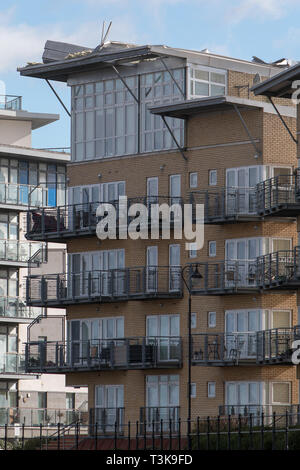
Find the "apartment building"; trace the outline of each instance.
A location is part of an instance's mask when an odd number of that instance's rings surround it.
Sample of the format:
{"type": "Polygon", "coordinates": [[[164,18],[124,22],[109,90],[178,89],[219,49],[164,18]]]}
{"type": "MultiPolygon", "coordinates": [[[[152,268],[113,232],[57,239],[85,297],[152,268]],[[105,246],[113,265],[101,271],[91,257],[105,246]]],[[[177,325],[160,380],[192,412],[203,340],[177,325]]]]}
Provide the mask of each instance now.
{"type": "Polygon", "coordinates": [[[39,318],[49,315],[64,314],[63,310],[47,309],[43,307],[34,307],[26,306],[25,296],[26,279],[29,269],[30,275],[39,274],[46,269],[53,269],[57,266],[64,270],[64,246],[51,243],[29,241],[25,238],[28,208],[51,207],[65,203],[65,194],[66,164],[70,158],[68,153],[45,150],[33,149],[31,141],[32,131],[58,120],[58,115],[25,111],[22,106],[22,96],[0,96],[0,266],[0,425],[22,423],[27,425],[40,424],[54,424],[72,419],[75,409],[86,402],[87,394],[80,393],[72,387],[65,388],[64,377],[26,373],[25,367],[24,344],[27,340],[27,326],[34,322],[41,338],[48,335],[41,330],[39,318]]]}
{"type": "Polygon", "coordinates": [[[280,67],[202,52],[159,46],[146,46],[109,42],[93,49],[47,41],[41,63],[20,68],[21,75],[64,82],[70,87],[72,97],[71,162],[67,167],[69,205],[31,211],[26,233],[29,240],[67,244],[68,264],[66,273],[57,271],[27,279],[27,305],[34,307],[66,308],[67,334],[59,328],[52,342],[38,342],[33,330],[27,345],[27,370],[32,373],[42,370],[55,374],[65,372],[67,386],[87,386],[91,422],[106,432],[118,424],[140,420],[148,423],[181,419],[187,421],[190,389],[191,416],[269,413],[291,409],[299,403],[296,368],[291,361],[291,344],[298,331],[297,285],[283,281],[287,271],[295,278],[293,263],[297,237],[296,215],[299,209],[293,184],[297,167],[296,144],[292,137],[296,131],[296,109],[288,99],[276,98],[273,104],[265,97],[250,91],[254,83],[270,80],[281,71],[280,67]],[[201,251],[191,242],[187,251],[185,239],[175,238],[172,226],[169,239],[163,238],[160,230],[158,239],[123,239],[118,231],[115,239],[99,240],[96,234],[98,202],[111,202],[118,210],[118,196],[128,196],[128,206],[136,202],[159,202],[204,204],[205,240],[201,251]],[[192,365],[190,381],[188,358],[190,344],[192,365]],[[193,309],[189,317],[189,290],[193,309]],[[190,262],[190,268],[182,270],[190,262]]]}

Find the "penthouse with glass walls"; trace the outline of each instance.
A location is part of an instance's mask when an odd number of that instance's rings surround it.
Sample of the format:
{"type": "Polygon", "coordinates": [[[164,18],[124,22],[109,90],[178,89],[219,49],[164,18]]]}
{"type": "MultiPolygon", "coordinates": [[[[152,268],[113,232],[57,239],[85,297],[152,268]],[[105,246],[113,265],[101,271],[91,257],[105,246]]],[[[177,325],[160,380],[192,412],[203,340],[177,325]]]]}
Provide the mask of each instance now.
{"type": "Polygon", "coordinates": [[[275,76],[281,69],[275,64],[264,64],[216,55],[206,51],[190,51],[162,46],[140,46],[115,42],[106,43],[93,49],[47,41],[42,63],[21,68],[20,75],[63,82],[69,86],[72,97],[71,122],[71,162],[68,166],[68,204],[49,208],[33,208],[28,214],[27,239],[43,242],[50,240],[67,244],[68,262],[67,271],[31,276],[27,280],[27,303],[32,306],[65,308],[68,322],[66,335],[59,329],[56,340],[41,344],[28,338],[26,364],[29,371],[66,372],[67,385],[88,385],[90,418],[103,432],[130,421],[152,422],[187,421],[190,388],[193,419],[197,416],[238,413],[242,408],[246,414],[291,409],[298,403],[298,384],[295,367],[291,361],[291,342],[297,335],[297,305],[295,288],[281,288],[279,293],[266,288],[264,280],[269,268],[261,259],[275,252],[284,252],[287,260],[297,244],[296,205],[287,208],[297,164],[295,141],[291,138],[296,128],[296,109],[288,100],[276,100],[275,107],[263,97],[254,97],[251,88],[254,82],[275,76]],[[160,238],[152,239],[124,239],[117,234],[116,239],[99,240],[96,234],[97,217],[96,210],[100,202],[111,202],[118,210],[119,196],[125,196],[129,207],[136,202],[150,203],[158,202],[204,204],[205,238],[204,247],[198,251],[192,241],[186,251],[186,240],[175,238],[172,224],[169,239],[160,238]],[[182,278],[187,273],[197,274],[184,279],[192,293],[192,313],[188,309],[188,292],[182,278]],[[189,344],[191,348],[192,370],[190,380],[188,363],[189,344]],[[278,116],[278,110],[292,132],[287,132],[278,116]],[[267,202],[270,194],[276,199],[275,209],[267,202]],[[190,269],[182,271],[189,262],[190,269]]]}

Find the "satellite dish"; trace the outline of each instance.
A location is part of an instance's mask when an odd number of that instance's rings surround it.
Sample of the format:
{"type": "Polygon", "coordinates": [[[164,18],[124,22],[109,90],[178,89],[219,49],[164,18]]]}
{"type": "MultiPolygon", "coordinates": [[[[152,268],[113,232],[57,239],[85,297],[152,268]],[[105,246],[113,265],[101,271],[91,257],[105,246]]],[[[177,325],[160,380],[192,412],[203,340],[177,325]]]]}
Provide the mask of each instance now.
{"type": "Polygon", "coordinates": [[[255,75],[253,81],[253,85],[255,85],[261,82],[261,78],[259,73],[255,73],[257,74],[255,75]]]}

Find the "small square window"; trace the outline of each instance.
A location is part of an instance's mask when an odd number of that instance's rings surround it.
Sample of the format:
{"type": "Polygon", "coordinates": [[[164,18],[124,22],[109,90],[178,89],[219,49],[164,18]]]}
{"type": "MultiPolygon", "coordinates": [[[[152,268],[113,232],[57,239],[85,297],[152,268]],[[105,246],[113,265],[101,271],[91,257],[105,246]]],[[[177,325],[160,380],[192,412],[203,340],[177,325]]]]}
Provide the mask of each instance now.
{"type": "Polygon", "coordinates": [[[196,328],[197,320],[197,314],[195,313],[191,313],[191,328],[196,328]]]}
{"type": "Polygon", "coordinates": [[[216,383],[214,382],[208,382],[208,397],[211,398],[215,398],[216,394],[216,383]]]}
{"type": "Polygon", "coordinates": [[[192,258],[196,258],[197,256],[196,243],[190,243],[189,246],[189,257],[192,258]]]}
{"type": "Polygon", "coordinates": [[[191,387],[190,394],[191,398],[196,398],[196,383],[191,383],[191,387]]]}
{"type": "Polygon", "coordinates": [[[190,188],[197,188],[198,184],[198,176],[197,172],[193,172],[191,173],[190,174],[190,188]]]}
{"type": "Polygon", "coordinates": [[[217,185],[217,170],[209,170],[209,184],[210,186],[214,186],[217,185]]]}
{"type": "Polygon", "coordinates": [[[210,258],[211,257],[215,257],[216,255],[216,241],[209,241],[209,246],[208,244],[209,251],[208,249],[209,253],[210,258]]]}
{"type": "Polygon", "coordinates": [[[211,328],[215,328],[216,326],[216,312],[208,312],[208,327],[211,328]]]}

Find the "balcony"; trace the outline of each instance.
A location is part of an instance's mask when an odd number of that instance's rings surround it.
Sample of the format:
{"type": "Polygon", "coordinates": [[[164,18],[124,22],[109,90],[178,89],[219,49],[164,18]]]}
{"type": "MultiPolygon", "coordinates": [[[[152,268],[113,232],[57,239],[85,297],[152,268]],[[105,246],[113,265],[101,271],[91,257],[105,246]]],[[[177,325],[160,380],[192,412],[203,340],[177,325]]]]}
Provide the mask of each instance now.
{"type": "Polygon", "coordinates": [[[28,305],[46,307],[86,303],[118,302],[132,300],[157,299],[180,298],[183,296],[181,273],[181,266],[149,266],[147,267],[136,267],[120,269],[94,271],[79,273],[61,274],[34,275],[27,277],[26,281],[27,287],[27,296],[26,301],[28,305]]]}
{"type": "Polygon", "coordinates": [[[0,109],[3,110],[8,110],[17,111],[22,110],[22,96],[12,95],[0,95],[0,109]]]}
{"type": "Polygon", "coordinates": [[[0,182],[0,208],[18,210],[22,211],[25,208],[47,206],[48,200],[48,189],[34,185],[21,184],[4,182],[0,182]]]}
{"type": "Polygon", "coordinates": [[[180,337],[134,337],[132,338],[100,340],[57,342],[31,342],[26,344],[26,368],[27,372],[38,372],[55,373],[83,371],[124,369],[123,370],[137,369],[178,368],[182,366],[182,342],[180,337]]]}
{"type": "MultiPolygon", "coordinates": [[[[29,211],[27,215],[27,231],[26,238],[30,240],[39,240],[43,241],[50,240],[58,242],[64,242],[69,238],[82,236],[95,235],[97,223],[102,219],[96,216],[96,211],[101,202],[68,205],[50,208],[42,208],[29,211]]],[[[165,196],[158,196],[156,197],[139,197],[127,199],[127,205],[120,205],[119,200],[108,202],[114,206],[116,213],[116,219],[118,224],[127,226],[135,218],[132,216],[128,216],[128,209],[135,204],[142,204],[148,208],[148,227],[150,227],[152,216],[154,219],[154,211],[153,206],[178,204],[183,210],[183,202],[182,198],[172,198],[165,196]]],[[[159,229],[162,229],[164,219],[161,215],[157,221],[159,229]]],[[[171,214],[170,221],[170,229],[174,224],[174,214],[171,214]]],[[[119,228],[117,224],[117,238],[119,228]]]]}
{"type": "Polygon", "coordinates": [[[0,379],[7,378],[18,378],[20,375],[20,378],[27,378],[22,376],[26,375],[25,368],[25,355],[17,353],[0,353],[0,379]]]}
{"type": "Polygon", "coordinates": [[[257,417],[262,417],[262,415],[268,418],[268,422],[272,422],[272,416],[275,411],[277,418],[276,417],[277,423],[281,421],[285,422],[286,415],[285,417],[286,412],[288,412],[289,424],[299,424],[300,418],[300,404],[267,404],[263,405],[259,404],[245,404],[243,405],[223,405],[219,406],[219,416],[227,416],[238,417],[239,415],[243,418],[249,419],[251,414],[254,419],[257,417]]]}
{"type": "Polygon", "coordinates": [[[144,407],[140,408],[140,431],[142,435],[145,431],[149,432],[153,432],[153,429],[155,432],[168,431],[178,431],[180,414],[180,406],[167,406],[163,407],[144,407]]]}
{"type": "Polygon", "coordinates": [[[282,250],[266,255],[261,256],[257,258],[257,268],[256,273],[257,285],[264,290],[275,290],[282,289],[287,290],[291,289],[294,290],[300,288],[300,247],[296,247],[292,250],[282,250]]]}
{"type": "Polygon", "coordinates": [[[32,266],[38,266],[39,264],[47,261],[47,252],[45,244],[34,242],[23,241],[15,240],[0,240],[0,265],[14,266],[23,267],[27,267],[30,259],[32,266]]]}
{"type": "Polygon", "coordinates": [[[220,188],[205,190],[194,191],[190,193],[190,202],[193,206],[193,222],[196,223],[196,214],[195,210],[196,204],[204,204],[204,222],[207,224],[218,224],[240,222],[246,222],[260,220],[260,216],[257,214],[256,205],[256,188],[236,188],[228,187],[226,188],[220,188]]]}
{"type": "Polygon", "coordinates": [[[4,408],[0,408],[0,426],[17,424],[34,427],[37,426],[57,426],[58,423],[68,425],[78,420],[84,424],[88,424],[88,411],[83,411],[74,409],[30,408],[17,408],[8,406],[4,408]]]}
{"type": "Polygon", "coordinates": [[[279,328],[254,332],[224,333],[206,333],[194,334],[192,338],[192,361],[194,365],[213,366],[262,365],[279,364],[288,365],[292,365],[291,358],[293,352],[292,345],[293,341],[300,338],[300,331],[298,326],[291,328],[279,328]]]}
{"type": "Polygon", "coordinates": [[[269,179],[256,185],[257,211],[259,215],[263,216],[290,217],[296,217],[300,212],[300,203],[299,184],[300,174],[298,169],[294,175],[280,175],[269,179]]]}
{"type": "Polygon", "coordinates": [[[190,265],[190,287],[192,295],[211,295],[240,294],[251,293],[258,290],[256,282],[256,260],[251,261],[245,260],[246,261],[240,260],[236,261],[228,260],[229,261],[201,262],[195,263],[190,265]],[[195,273],[193,269],[196,269],[196,275],[197,279],[195,284],[193,279],[195,273]]]}
{"type": "Polygon", "coordinates": [[[0,322],[30,323],[33,319],[43,314],[43,309],[40,307],[29,307],[25,305],[25,300],[15,297],[2,297],[0,300],[0,322]]]}
{"type": "MultiPolygon", "coordinates": [[[[125,414],[125,407],[108,407],[102,408],[98,408],[91,408],[89,411],[89,420],[90,430],[91,434],[111,434],[117,432],[121,434],[125,431],[125,419],[124,421],[125,414]]],[[[127,422],[126,425],[127,428],[127,422]]]]}

